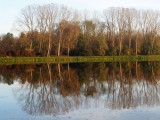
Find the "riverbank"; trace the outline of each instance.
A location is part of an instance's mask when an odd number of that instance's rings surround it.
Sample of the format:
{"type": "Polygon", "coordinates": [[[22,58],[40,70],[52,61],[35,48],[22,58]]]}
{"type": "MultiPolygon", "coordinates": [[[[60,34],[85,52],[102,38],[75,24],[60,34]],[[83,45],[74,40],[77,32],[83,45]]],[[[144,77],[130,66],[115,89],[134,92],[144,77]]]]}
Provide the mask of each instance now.
{"type": "Polygon", "coordinates": [[[135,56],[75,56],[67,57],[69,56],[64,56],[56,57],[58,56],[46,57],[0,57],[0,64],[32,64],[49,63],[67,63],[84,62],[119,62],[136,61],[160,61],[160,55],[139,55],[135,56]]]}

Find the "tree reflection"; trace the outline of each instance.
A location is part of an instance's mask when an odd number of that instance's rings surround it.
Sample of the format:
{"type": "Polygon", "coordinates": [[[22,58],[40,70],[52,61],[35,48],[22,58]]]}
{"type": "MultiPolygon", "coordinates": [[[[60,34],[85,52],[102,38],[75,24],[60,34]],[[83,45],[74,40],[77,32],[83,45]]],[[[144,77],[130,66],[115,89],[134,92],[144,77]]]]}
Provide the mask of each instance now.
{"type": "Polygon", "coordinates": [[[99,107],[104,106],[107,108],[109,107],[113,109],[126,109],[140,106],[145,105],[154,105],[160,103],[159,91],[160,65],[158,62],[128,62],[122,63],[86,63],[72,64],[68,63],[66,64],[61,64],[33,65],[27,65],[5,66],[0,66],[4,69],[0,69],[1,81],[3,80],[3,83],[9,84],[9,80],[13,82],[16,80],[18,80],[20,84],[20,88],[15,91],[16,96],[15,96],[18,102],[27,113],[33,115],[52,115],[63,114],[72,110],[82,108],[99,107]],[[9,71],[12,75],[6,75],[9,71]]]}

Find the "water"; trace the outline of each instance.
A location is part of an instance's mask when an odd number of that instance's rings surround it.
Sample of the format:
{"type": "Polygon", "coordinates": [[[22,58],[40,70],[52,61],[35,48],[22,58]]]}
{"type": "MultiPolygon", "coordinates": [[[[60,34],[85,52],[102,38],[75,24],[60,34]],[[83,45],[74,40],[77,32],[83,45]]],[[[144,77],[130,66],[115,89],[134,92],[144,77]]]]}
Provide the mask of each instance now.
{"type": "Polygon", "coordinates": [[[160,113],[160,95],[159,97],[160,89],[160,62],[128,62],[126,63],[89,63],[67,64],[53,64],[31,65],[6,65],[0,66],[0,119],[5,120],[61,120],[65,119],[70,120],[82,120],[86,119],[91,120],[129,120],[127,119],[134,120],[159,120],[160,118],[159,111],[160,113]]]}

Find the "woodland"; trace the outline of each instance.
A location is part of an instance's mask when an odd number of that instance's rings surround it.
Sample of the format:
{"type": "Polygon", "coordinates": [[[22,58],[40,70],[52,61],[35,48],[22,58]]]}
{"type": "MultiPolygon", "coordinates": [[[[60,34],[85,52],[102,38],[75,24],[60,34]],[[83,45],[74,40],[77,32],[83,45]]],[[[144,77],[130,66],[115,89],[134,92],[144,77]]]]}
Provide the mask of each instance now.
{"type": "Polygon", "coordinates": [[[30,5],[21,10],[20,14],[14,24],[16,28],[19,32],[19,36],[15,36],[11,33],[7,33],[0,36],[0,57],[13,56],[110,56],[133,55],[160,55],[160,11],[146,10],[137,10],[133,8],[110,8],[104,9],[102,13],[96,12],[97,11],[92,12],[88,11],[81,12],[63,5],[49,4],[43,5],[30,5]]]}

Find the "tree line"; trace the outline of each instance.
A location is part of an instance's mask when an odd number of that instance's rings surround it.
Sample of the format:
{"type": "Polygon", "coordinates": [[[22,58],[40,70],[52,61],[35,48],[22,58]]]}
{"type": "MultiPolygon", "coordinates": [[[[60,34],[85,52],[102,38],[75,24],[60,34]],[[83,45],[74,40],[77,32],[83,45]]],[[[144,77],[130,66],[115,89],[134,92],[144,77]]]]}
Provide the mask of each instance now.
{"type": "Polygon", "coordinates": [[[94,12],[94,13],[85,12],[84,14],[78,11],[63,5],[49,4],[44,5],[32,5],[28,6],[22,10],[15,24],[17,29],[20,31],[20,35],[18,37],[14,37],[12,33],[8,33],[0,37],[0,55],[3,56],[13,55],[16,56],[49,56],[54,55],[59,56],[63,55],[74,56],[97,55],[95,56],[114,55],[155,55],[160,54],[160,12],[151,10],[137,10],[133,8],[109,8],[104,10],[103,13],[94,12]]]}

